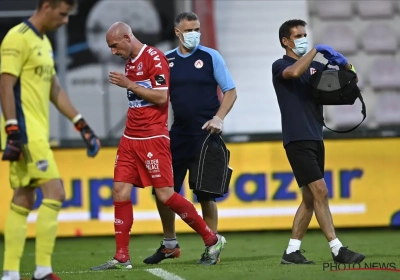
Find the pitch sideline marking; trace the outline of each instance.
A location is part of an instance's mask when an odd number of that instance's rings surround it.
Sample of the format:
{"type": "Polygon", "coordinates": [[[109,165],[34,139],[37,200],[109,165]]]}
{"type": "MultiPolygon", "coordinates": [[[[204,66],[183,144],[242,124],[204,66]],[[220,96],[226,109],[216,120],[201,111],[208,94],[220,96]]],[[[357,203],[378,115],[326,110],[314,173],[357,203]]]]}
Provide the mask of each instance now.
{"type": "Polygon", "coordinates": [[[175,274],[169,272],[163,269],[159,268],[154,268],[150,269],[146,269],[144,270],[164,280],[185,280],[185,279],[175,274]]]}
{"type": "MultiPolygon", "coordinates": [[[[154,268],[152,269],[147,269],[143,270],[154,275],[164,280],[185,280],[185,279],[175,274],[169,272],[160,268],[154,268]]],[[[80,274],[99,273],[109,273],[119,271],[117,270],[93,271],[87,270],[84,270],[80,271],[57,271],[56,273],[61,275],[64,274],[80,274]]],[[[32,273],[21,273],[22,276],[28,276],[32,275],[32,273]]]]}
{"type": "MultiPolygon", "coordinates": [[[[101,273],[99,272],[105,273],[103,272],[107,273],[107,271],[95,271],[85,270],[81,270],[83,271],[55,271],[54,273],[62,275],[63,274],[76,274],[93,273],[101,273]]],[[[21,273],[22,276],[28,276],[33,274],[32,272],[30,273],[21,273]]],[[[115,270],[113,271],[108,271],[109,272],[115,272],[115,270]]]]}

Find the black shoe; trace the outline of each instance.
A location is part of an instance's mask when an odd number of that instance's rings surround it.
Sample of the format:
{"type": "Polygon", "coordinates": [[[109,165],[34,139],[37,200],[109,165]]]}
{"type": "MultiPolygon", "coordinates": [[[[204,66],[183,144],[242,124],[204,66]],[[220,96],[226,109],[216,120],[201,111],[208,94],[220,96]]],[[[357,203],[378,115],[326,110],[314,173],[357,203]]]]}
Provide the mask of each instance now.
{"type": "Polygon", "coordinates": [[[302,250],[298,250],[289,254],[286,253],[286,250],[285,250],[281,260],[281,264],[315,264],[314,261],[310,261],[305,258],[302,254],[303,253],[306,251],[302,250]]]}
{"type": "Polygon", "coordinates": [[[179,244],[176,245],[174,249],[170,249],[166,248],[162,243],[161,241],[161,245],[154,254],[150,256],[142,261],[146,264],[157,264],[166,259],[171,258],[171,259],[175,258],[179,258],[181,254],[179,244]]]}
{"type": "Polygon", "coordinates": [[[352,264],[357,264],[363,261],[365,257],[364,255],[356,252],[354,252],[348,249],[348,247],[341,247],[337,256],[333,256],[335,255],[332,252],[332,256],[335,263],[352,264]]]}

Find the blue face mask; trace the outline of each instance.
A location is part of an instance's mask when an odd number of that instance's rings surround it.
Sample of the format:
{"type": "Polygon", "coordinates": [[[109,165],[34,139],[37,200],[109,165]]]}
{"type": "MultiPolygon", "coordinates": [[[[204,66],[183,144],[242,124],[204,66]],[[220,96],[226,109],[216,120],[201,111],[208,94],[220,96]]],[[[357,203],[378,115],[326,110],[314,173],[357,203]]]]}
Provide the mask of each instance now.
{"type": "Polygon", "coordinates": [[[183,35],[184,40],[182,42],[181,38],[180,40],[184,46],[186,48],[190,50],[195,48],[199,45],[200,41],[200,33],[195,31],[190,31],[192,32],[183,33],[181,32],[183,35]]]}
{"type": "Polygon", "coordinates": [[[307,53],[308,45],[307,38],[305,37],[302,38],[294,40],[295,48],[292,49],[295,54],[301,57],[307,53]]]}

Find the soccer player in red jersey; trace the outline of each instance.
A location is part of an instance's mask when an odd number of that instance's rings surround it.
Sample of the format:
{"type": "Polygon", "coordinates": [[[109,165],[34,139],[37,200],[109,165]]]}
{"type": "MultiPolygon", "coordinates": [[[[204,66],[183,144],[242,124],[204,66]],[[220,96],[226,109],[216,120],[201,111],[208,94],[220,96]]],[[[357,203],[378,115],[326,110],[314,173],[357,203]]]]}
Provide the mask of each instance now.
{"type": "Polygon", "coordinates": [[[129,253],[130,232],[133,222],[133,216],[131,194],[133,186],[142,188],[153,186],[158,199],[176,213],[192,228],[203,237],[205,245],[205,254],[206,258],[203,264],[210,265],[216,264],[224,244],[224,238],[210,230],[191,202],[173,190],[174,186],[168,127],[169,75],[169,64],[164,54],[156,48],[145,45],[135,38],[130,27],[126,23],[118,22],[112,25],[106,35],[107,44],[111,49],[113,55],[119,56],[127,61],[124,74],[115,72],[111,72],[109,76],[111,83],[127,89],[129,104],[125,131],[118,147],[115,164],[113,194],[115,217],[114,223],[116,243],[116,253],[112,259],[101,265],[91,268],[91,270],[122,269],[132,268],[129,253]]]}

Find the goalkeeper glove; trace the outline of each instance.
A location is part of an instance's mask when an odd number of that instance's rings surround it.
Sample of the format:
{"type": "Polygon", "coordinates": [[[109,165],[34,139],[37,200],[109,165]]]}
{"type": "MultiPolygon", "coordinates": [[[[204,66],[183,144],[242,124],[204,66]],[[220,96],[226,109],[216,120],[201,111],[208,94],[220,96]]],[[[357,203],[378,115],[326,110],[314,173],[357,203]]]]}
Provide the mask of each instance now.
{"type": "Polygon", "coordinates": [[[87,147],[87,155],[90,157],[95,157],[99,151],[101,146],[100,141],[98,138],[91,129],[83,118],[82,116],[78,115],[77,117],[79,116],[78,120],[74,122],[75,129],[80,133],[87,147]]]}
{"type": "Polygon", "coordinates": [[[8,124],[5,128],[7,136],[6,148],[5,149],[2,158],[3,161],[19,161],[22,157],[23,156],[22,149],[22,140],[18,125],[17,125],[15,121],[15,124],[8,124]]]}

